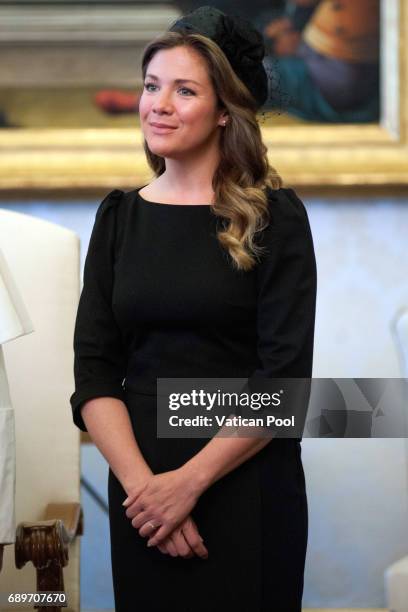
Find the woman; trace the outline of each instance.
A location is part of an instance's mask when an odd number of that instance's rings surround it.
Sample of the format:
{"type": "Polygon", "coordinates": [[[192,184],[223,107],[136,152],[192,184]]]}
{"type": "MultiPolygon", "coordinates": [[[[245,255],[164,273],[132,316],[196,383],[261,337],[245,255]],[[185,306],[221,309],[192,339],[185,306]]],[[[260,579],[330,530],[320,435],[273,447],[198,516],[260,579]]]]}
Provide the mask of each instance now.
{"type": "Polygon", "coordinates": [[[98,209],[85,264],[84,285],[79,304],[74,338],[76,387],[71,399],[74,423],[89,434],[109,463],[109,506],[113,584],[117,612],[177,610],[181,612],[261,611],[300,612],[307,537],[307,502],[299,439],[231,437],[158,439],[156,431],[156,379],[160,377],[310,377],[312,365],[316,280],[313,244],[305,207],[292,189],[282,189],[280,179],[269,165],[255,113],[268,95],[261,35],[243,20],[231,18],[210,7],[202,7],[174,23],[169,32],[147,46],[143,59],[144,88],[139,111],[147,158],[156,176],[147,186],[126,193],[116,189],[105,198],[98,209]]]}

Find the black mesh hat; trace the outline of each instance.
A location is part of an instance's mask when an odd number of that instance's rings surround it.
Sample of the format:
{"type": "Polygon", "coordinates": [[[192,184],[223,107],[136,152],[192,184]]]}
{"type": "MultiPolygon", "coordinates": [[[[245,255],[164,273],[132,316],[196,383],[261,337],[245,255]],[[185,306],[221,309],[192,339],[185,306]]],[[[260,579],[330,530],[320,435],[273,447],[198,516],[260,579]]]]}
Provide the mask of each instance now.
{"type": "Polygon", "coordinates": [[[279,71],[275,62],[269,58],[268,65],[264,64],[265,48],[262,34],[246,19],[238,15],[234,16],[226,14],[214,7],[205,5],[198,8],[174,21],[168,29],[171,31],[202,34],[215,42],[223,51],[237,75],[252,94],[257,103],[257,110],[261,112],[264,117],[268,114],[281,114],[287,106],[290,98],[281,88],[279,71]]]}

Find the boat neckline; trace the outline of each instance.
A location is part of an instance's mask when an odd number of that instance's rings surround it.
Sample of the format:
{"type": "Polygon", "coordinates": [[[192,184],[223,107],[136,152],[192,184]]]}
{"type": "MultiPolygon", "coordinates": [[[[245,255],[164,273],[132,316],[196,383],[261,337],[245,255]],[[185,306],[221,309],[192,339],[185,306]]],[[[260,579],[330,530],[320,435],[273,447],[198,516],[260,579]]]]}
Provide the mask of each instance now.
{"type": "Polygon", "coordinates": [[[182,208],[186,207],[189,208],[207,208],[209,209],[214,205],[210,204],[177,204],[158,202],[148,200],[140,194],[140,190],[144,188],[144,186],[135,190],[140,200],[148,205],[159,206],[173,207],[182,208]]]}

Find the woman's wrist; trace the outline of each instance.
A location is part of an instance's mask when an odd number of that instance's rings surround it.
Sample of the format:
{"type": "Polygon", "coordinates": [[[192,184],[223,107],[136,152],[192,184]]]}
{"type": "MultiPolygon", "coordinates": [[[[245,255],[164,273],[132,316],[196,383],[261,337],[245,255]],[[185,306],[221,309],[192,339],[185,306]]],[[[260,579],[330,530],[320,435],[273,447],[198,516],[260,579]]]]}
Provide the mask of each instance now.
{"type": "Polygon", "coordinates": [[[140,471],[135,475],[133,473],[132,477],[127,480],[122,484],[123,488],[128,496],[136,489],[144,486],[144,485],[154,473],[149,469],[145,469],[147,470],[140,471]]]}
{"type": "Polygon", "coordinates": [[[185,480],[187,485],[193,492],[197,497],[199,496],[212,484],[211,475],[203,469],[195,464],[192,459],[191,459],[179,468],[180,473],[185,480]]]}

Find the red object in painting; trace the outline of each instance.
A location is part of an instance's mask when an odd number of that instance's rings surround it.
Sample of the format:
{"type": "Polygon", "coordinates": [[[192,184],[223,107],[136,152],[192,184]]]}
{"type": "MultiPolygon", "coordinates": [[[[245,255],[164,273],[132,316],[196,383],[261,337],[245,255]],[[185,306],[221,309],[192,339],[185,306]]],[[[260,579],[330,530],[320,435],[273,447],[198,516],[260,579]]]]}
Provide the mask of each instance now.
{"type": "Polygon", "coordinates": [[[140,92],[134,93],[130,93],[117,90],[103,90],[94,95],[94,103],[103,111],[109,114],[137,113],[141,94],[140,92]]]}

